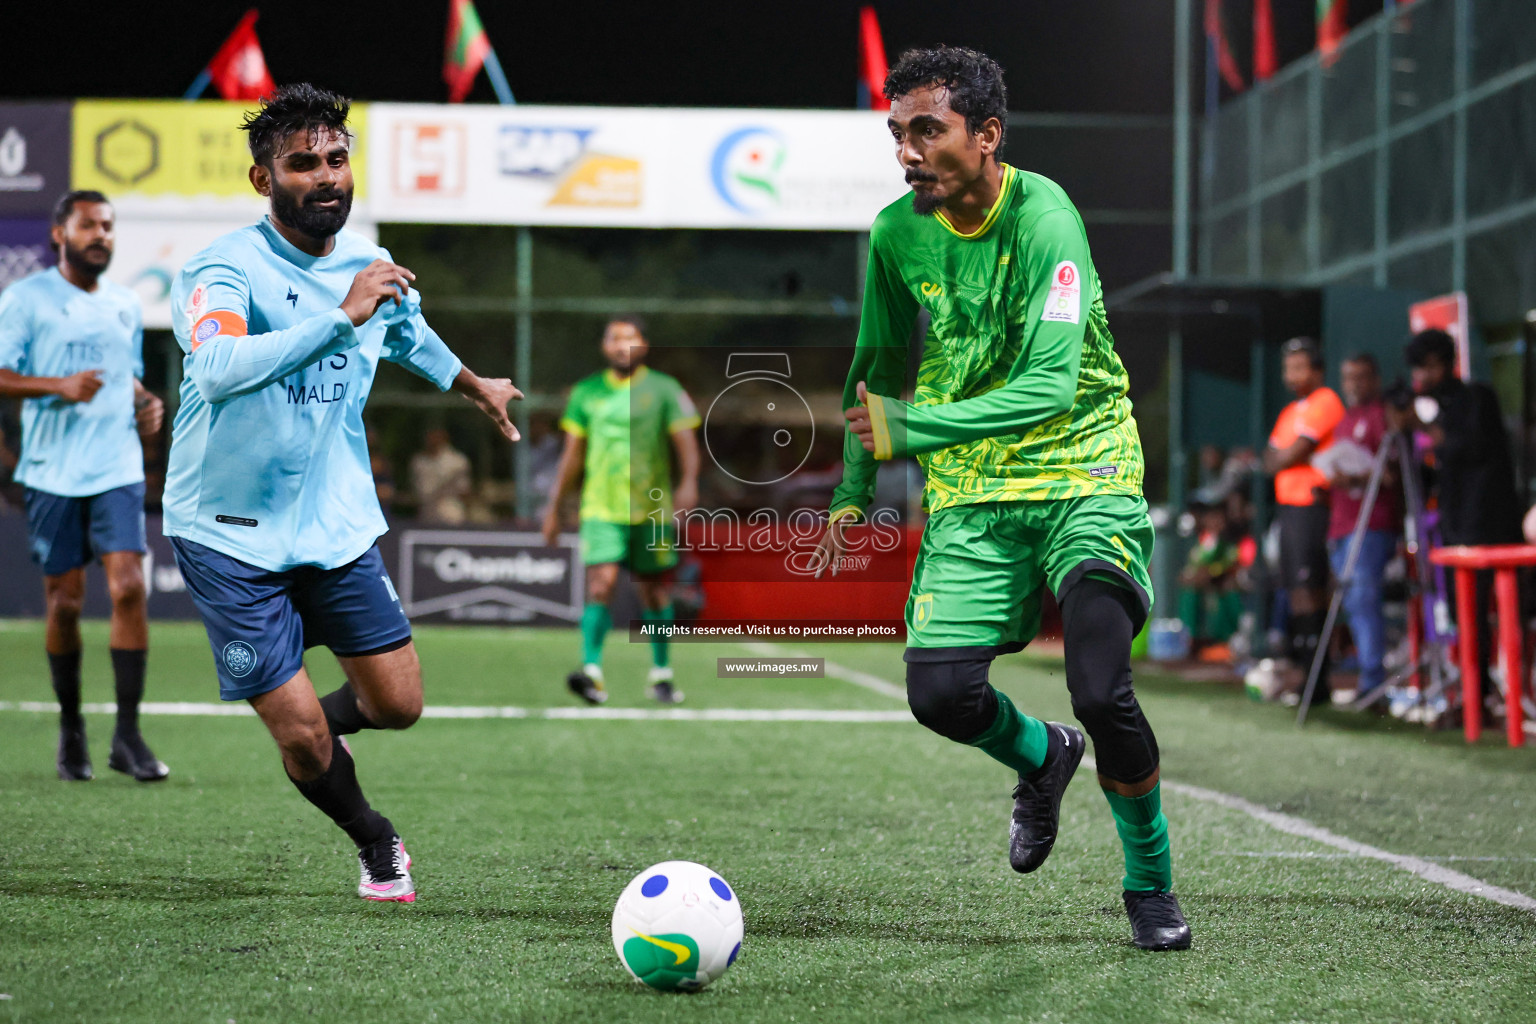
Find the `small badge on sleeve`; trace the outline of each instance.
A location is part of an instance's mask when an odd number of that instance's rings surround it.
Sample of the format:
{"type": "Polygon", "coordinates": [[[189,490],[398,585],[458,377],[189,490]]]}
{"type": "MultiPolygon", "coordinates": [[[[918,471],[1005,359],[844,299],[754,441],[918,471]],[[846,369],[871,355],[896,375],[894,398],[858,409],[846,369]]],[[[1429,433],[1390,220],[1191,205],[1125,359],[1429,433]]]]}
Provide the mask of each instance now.
{"type": "Polygon", "coordinates": [[[1080,323],[1081,289],[1080,273],[1074,262],[1067,260],[1060,262],[1055,268],[1040,320],[1048,322],[1080,323]]]}

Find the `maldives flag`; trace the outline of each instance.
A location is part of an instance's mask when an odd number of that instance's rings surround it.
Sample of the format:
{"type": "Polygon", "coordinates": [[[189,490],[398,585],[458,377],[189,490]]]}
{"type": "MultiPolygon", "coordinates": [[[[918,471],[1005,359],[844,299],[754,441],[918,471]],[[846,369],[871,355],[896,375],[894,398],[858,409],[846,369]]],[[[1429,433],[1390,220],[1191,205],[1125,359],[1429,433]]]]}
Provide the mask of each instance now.
{"type": "Polygon", "coordinates": [[[259,12],[252,9],[247,12],[207,66],[207,73],[221,96],[227,100],[255,100],[274,92],[276,85],[268,70],[254,27],[259,12]]]}
{"type": "Polygon", "coordinates": [[[1277,69],[1277,61],[1271,0],[1255,0],[1253,19],[1253,74],[1255,81],[1262,81],[1271,78],[1277,69]]]}
{"type": "Polygon", "coordinates": [[[1348,0],[1316,0],[1317,46],[1320,52],[1322,64],[1327,67],[1336,60],[1339,46],[1348,32],[1347,16],[1348,0]]]}
{"type": "Polygon", "coordinates": [[[489,39],[471,0],[451,0],[443,76],[449,86],[449,102],[463,102],[491,49],[489,39]]]}
{"type": "Polygon", "coordinates": [[[1209,44],[1210,51],[1214,56],[1219,73],[1229,88],[1236,92],[1242,91],[1246,86],[1227,37],[1221,6],[1221,0],[1206,0],[1204,16],[1204,28],[1209,44]]]}
{"type": "Polygon", "coordinates": [[[889,110],[890,104],[883,94],[884,82],[888,72],[888,67],[882,38],[875,10],[872,6],[864,6],[860,8],[859,47],[859,108],[864,109],[889,110]]]}

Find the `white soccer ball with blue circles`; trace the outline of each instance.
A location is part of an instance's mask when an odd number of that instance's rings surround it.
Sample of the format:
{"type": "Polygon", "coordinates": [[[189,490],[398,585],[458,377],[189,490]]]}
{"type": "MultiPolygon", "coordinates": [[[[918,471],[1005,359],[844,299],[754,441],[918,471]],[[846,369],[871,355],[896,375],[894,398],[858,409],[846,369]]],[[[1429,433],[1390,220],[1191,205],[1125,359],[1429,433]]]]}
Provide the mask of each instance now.
{"type": "Polygon", "coordinates": [[[743,940],[743,916],[737,895],[724,879],[706,866],[688,861],[669,861],[652,866],[635,877],[622,892],[612,915],[613,944],[625,968],[639,981],[660,990],[695,991],[718,979],[737,958],[743,940]]]}

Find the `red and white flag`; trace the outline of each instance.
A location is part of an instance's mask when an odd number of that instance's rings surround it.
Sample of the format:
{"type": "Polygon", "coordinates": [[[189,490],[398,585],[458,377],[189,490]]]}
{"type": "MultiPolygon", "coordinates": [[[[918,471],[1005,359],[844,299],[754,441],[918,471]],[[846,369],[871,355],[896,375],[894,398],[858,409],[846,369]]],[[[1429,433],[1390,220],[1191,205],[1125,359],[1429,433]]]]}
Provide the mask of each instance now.
{"type": "Polygon", "coordinates": [[[253,9],[248,11],[209,63],[207,70],[213,84],[225,100],[255,100],[274,92],[276,85],[268,70],[254,27],[259,12],[253,9]]]}

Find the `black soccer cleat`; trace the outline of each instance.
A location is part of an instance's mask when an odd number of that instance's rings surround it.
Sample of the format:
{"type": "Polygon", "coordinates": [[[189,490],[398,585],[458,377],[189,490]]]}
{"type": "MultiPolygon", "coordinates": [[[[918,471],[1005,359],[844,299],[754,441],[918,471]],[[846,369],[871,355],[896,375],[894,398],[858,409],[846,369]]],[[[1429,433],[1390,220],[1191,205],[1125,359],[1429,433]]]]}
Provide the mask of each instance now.
{"type": "Polygon", "coordinates": [[[1050,854],[1057,836],[1060,804],[1067,786],[1084,756],[1086,744],[1083,734],[1076,728],[1053,722],[1046,727],[1055,731],[1060,743],[1055,756],[1039,769],[1027,775],[1021,775],[1013,794],[1015,800],[1010,829],[1010,864],[1019,873],[1032,872],[1041,866],[1050,854]]]}
{"type": "Polygon", "coordinates": [[[87,781],[93,779],[93,771],[88,752],[83,725],[75,729],[61,726],[57,757],[57,767],[59,778],[66,781],[87,781]]]}
{"type": "Polygon", "coordinates": [[[1170,892],[1148,892],[1124,891],[1123,898],[1131,925],[1133,942],[1139,949],[1155,951],[1184,950],[1190,947],[1192,940],[1191,931],[1182,913],[1175,896],[1170,892]]]}
{"type": "Polygon", "coordinates": [[[111,769],[131,776],[141,782],[160,782],[169,776],[169,768],[156,758],[141,736],[136,732],[127,737],[114,733],[108,765],[111,769]]]}
{"type": "Polygon", "coordinates": [[[595,679],[584,671],[578,671],[570,674],[567,678],[567,685],[571,692],[589,704],[594,705],[600,705],[607,700],[608,694],[601,680],[595,679]]]}

